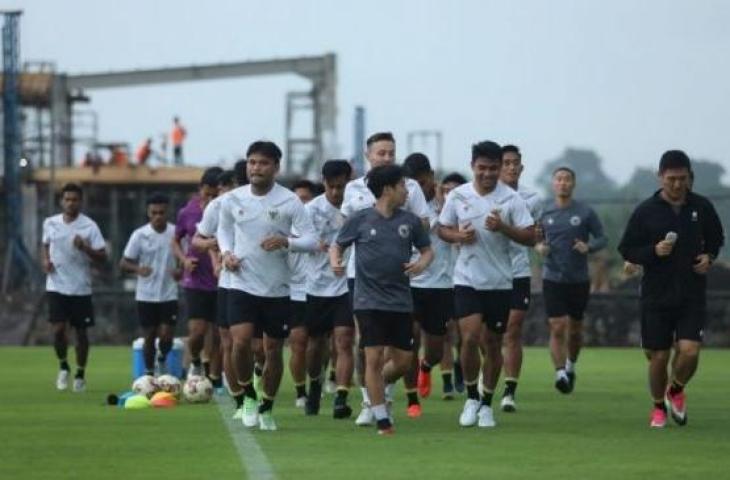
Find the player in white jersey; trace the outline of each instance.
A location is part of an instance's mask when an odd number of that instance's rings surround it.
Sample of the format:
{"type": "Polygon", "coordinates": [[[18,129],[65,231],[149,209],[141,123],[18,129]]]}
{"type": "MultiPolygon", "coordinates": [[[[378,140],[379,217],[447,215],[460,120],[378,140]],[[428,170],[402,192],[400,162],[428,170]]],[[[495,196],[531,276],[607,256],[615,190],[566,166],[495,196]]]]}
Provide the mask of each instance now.
{"type": "Polygon", "coordinates": [[[228,309],[230,331],[233,341],[233,357],[239,385],[244,389],[243,424],[249,428],[258,425],[261,430],[277,430],[272,413],[274,399],[279,387],[283,371],[282,346],[288,335],[288,323],[291,317],[288,256],[288,251],[314,251],[317,247],[316,234],[301,202],[292,192],[275,182],[281,160],[281,151],[273,142],[257,141],[250,145],[247,151],[247,171],[250,185],[238,188],[227,195],[221,207],[218,232],[218,243],[223,256],[224,266],[232,272],[228,309]],[[252,384],[253,372],[251,342],[257,327],[263,330],[265,358],[262,382],[262,402],[257,406],[257,394],[252,384]]]}
{"type": "Polygon", "coordinates": [[[501,345],[509,315],[513,276],[510,246],[512,241],[530,245],[534,243],[533,222],[525,203],[516,192],[498,181],[502,163],[501,147],[494,142],[486,141],[473,145],[471,165],[475,180],[453,190],[449,195],[439,218],[441,239],[460,245],[454,272],[455,296],[455,315],[459,320],[461,335],[461,360],[468,397],[459,421],[462,426],[491,427],[495,425],[491,403],[502,365],[501,345]],[[481,403],[477,385],[481,360],[479,349],[483,321],[487,327],[487,350],[483,369],[484,385],[481,403]]]}
{"type": "Polygon", "coordinates": [[[106,258],[106,249],[105,242],[96,223],[80,211],[83,195],[81,188],[75,184],[66,184],[61,191],[61,201],[62,213],[46,218],[43,224],[41,257],[43,269],[47,275],[46,287],[49,306],[49,320],[52,324],[54,335],[54,347],[60,366],[56,384],[58,390],[67,390],[70,367],[67,360],[68,338],[68,324],[76,331],[76,352],[77,370],[73,385],[73,391],[80,392],[86,389],[85,372],[89,350],[89,342],[86,330],[94,325],[94,314],[91,296],[92,292],[90,267],[92,262],[103,262],[106,258]]]}
{"type": "MultiPolygon", "coordinates": [[[[394,164],[396,157],[396,142],[391,132],[380,132],[372,135],[367,139],[365,155],[371,168],[394,164]]],[[[377,200],[368,188],[365,180],[366,176],[348,182],[345,192],[341,212],[348,217],[361,210],[373,207],[377,200]]],[[[404,209],[413,213],[427,223],[429,212],[427,203],[418,183],[411,179],[406,179],[406,186],[408,194],[404,209]]],[[[363,400],[362,409],[356,420],[356,425],[367,426],[373,423],[374,419],[364,381],[364,351],[358,347],[358,354],[356,365],[360,383],[363,400]]],[[[355,261],[356,251],[354,245],[351,250],[347,268],[348,289],[351,295],[354,291],[355,275],[355,261]]],[[[392,389],[389,385],[387,391],[389,396],[392,389]]]]}
{"type": "MultiPolygon", "coordinates": [[[[307,400],[306,383],[307,370],[306,357],[306,352],[308,340],[307,329],[305,324],[306,312],[306,292],[307,268],[309,253],[291,252],[289,256],[289,264],[291,271],[290,296],[292,303],[292,314],[289,324],[289,336],[288,341],[290,350],[289,369],[294,383],[296,397],[295,404],[296,408],[304,408],[307,400]]],[[[316,195],[317,186],[311,181],[305,179],[295,182],[292,186],[292,190],[304,205],[308,204],[316,195]]]]}
{"type": "Polygon", "coordinates": [[[325,191],[305,206],[319,238],[319,249],[308,255],[306,288],[307,300],[306,326],[309,337],[307,352],[307,370],[309,377],[309,389],[305,410],[306,415],[315,415],[319,413],[322,388],[322,370],[329,345],[328,338],[332,334],[337,354],[333,358],[333,371],[335,371],[336,393],[333,410],[333,417],[337,419],[350,418],[352,410],[347,403],[347,398],[354,368],[353,351],[354,325],[347,286],[346,278],[336,276],[329,266],[328,248],[335,240],[340,229],[344,222],[344,217],[340,211],[345,187],[351,176],[352,168],[346,160],[329,160],[323,165],[322,174],[325,191]]]}
{"type": "MultiPolygon", "coordinates": [[[[503,340],[505,387],[501,402],[501,409],[506,412],[516,412],[515,396],[522,363],[523,354],[522,347],[522,324],[530,306],[531,296],[531,270],[529,252],[529,247],[512,242],[510,250],[512,255],[513,281],[512,297],[507,328],[503,340]]],[[[518,147],[513,145],[505,145],[502,149],[502,168],[500,176],[500,180],[518,193],[527,205],[531,215],[536,222],[541,216],[541,200],[537,193],[518,183],[524,168],[520,151],[518,147]]]]}
{"type": "Polygon", "coordinates": [[[437,234],[438,218],[442,205],[441,200],[437,198],[434,174],[427,156],[421,153],[413,153],[404,160],[404,168],[407,175],[418,182],[428,203],[430,222],[429,234],[434,255],[434,260],[424,272],[411,278],[411,291],[413,298],[414,339],[412,364],[410,369],[404,376],[404,383],[408,400],[407,415],[412,418],[420,417],[423,412],[418,397],[428,397],[431,392],[431,369],[440,362],[443,355],[444,340],[448,322],[453,316],[453,266],[455,259],[455,251],[453,245],[440,239],[437,234]],[[424,348],[424,356],[419,362],[419,352],[422,343],[424,348]]]}
{"type": "Polygon", "coordinates": [[[137,275],[135,297],[140,325],[142,329],[144,338],[143,355],[146,375],[151,375],[164,373],[167,355],[172,347],[174,329],[178,314],[178,287],[177,282],[182,276],[172,249],[172,242],[175,232],[175,226],[168,222],[169,197],[158,193],[150,196],[146,202],[149,222],[132,233],[124,250],[120,265],[121,270],[137,275]],[[155,362],[155,339],[158,339],[159,353],[155,362]]]}

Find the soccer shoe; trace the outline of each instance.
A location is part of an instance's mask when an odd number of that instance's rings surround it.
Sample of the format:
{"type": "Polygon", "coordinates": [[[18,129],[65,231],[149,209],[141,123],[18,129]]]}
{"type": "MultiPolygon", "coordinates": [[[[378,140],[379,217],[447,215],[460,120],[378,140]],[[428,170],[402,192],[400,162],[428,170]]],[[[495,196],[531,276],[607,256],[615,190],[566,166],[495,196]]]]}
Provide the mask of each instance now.
{"type": "Polygon", "coordinates": [[[571,390],[570,382],[569,378],[565,377],[561,377],[556,380],[555,384],[555,388],[560,392],[564,394],[568,394],[571,393],[572,388],[571,390]]]}
{"type": "Polygon", "coordinates": [[[480,401],[473,399],[467,399],[464,405],[463,410],[460,416],[459,420],[459,424],[464,427],[469,427],[474,426],[477,422],[477,413],[480,407],[480,401]]]}
{"type": "Polygon", "coordinates": [[[84,378],[82,378],[76,377],[75,379],[74,377],[73,388],[73,392],[80,393],[80,392],[84,392],[86,389],[86,382],[84,378]]]}
{"type": "Polygon", "coordinates": [[[568,393],[572,392],[574,390],[577,377],[576,378],[576,373],[573,371],[569,371],[571,372],[566,371],[567,377],[568,375],[569,384],[569,388],[570,388],[568,393]]]}
{"type": "Polygon", "coordinates": [[[363,403],[362,405],[362,409],[355,421],[356,426],[369,426],[373,424],[374,420],[374,415],[371,408],[369,404],[363,403]]]}
{"type": "Polygon", "coordinates": [[[305,408],[307,400],[307,397],[297,397],[295,401],[295,407],[298,408],[305,408]]]}
{"type": "Polygon", "coordinates": [[[305,412],[305,415],[311,416],[319,414],[320,406],[322,395],[322,388],[320,383],[314,383],[310,384],[310,388],[307,397],[305,397],[305,404],[304,408],[305,412]]]}
{"type": "Polygon", "coordinates": [[[413,404],[407,407],[407,416],[411,418],[417,418],[421,417],[422,413],[422,408],[420,404],[413,404]]]}
{"type": "Polygon", "coordinates": [[[502,411],[511,413],[516,411],[516,404],[512,395],[506,395],[502,398],[500,406],[502,411]]]}
{"type": "Polygon", "coordinates": [[[668,389],[665,398],[665,404],[673,419],[678,425],[682,426],[686,425],[688,419],[686,411],[686,397],[683,391],[672,396],[668,389]]]}
{"type": "Polygon", "coordinates": [[[492,408],[486,405],[482,405],[477,413],[478,421],[478,427],[484,428],[488,428],[495,427],[496,425],[493,415],[493,411],[492,408]]]}
{"type": "Polygon", "coordinates": [[[442,399],[445,400],[453,400],[454,398],[454,388],[453,384],[449,383],[450,384],[444,384],[443,386],[442,395],[442,399]]]}
{"type": "Polygon", "coordinates": [[[377,431],[378,435],[393,435],[395,432],[393,425],[388,420],[381,422],[380,421],[378,426],[377,427],[377,431]]]}
{"type": "Polygon", "coordinates": [[[417,380],[418,393],[421,398],[426,398],[430,395],[431,391],[431,372],[425,372],[419,368],[417,380]]]}
{"type": "Polygon", "coordinates": [[[242,414],[242,422],[245,427],[249,428],[253,428],[259,423],[258,418],[258,402],[250,397],[245,397],[244,402],[242,414]]]}
{"type": "Polygon", "coordinates": [[[324,390],[324,392],[331,395],[335,394],[337,390],[337,386],[336,383],[329,379],[325,381],[324,390]]]}
{"type": "Polygon", "coordinates": [[[277,427],[275,422],[271,411],[269,410],[258,415],[259,430],[264,431],[276,431],[277,427]]]}
{"type": "Polygon", "coordinates": [[[333,418],[338,419],[345,419],[350,418],[353,412],[351,407],[345,403],[335,403],[333,410],[333,418]]]}
{"type": "Polygon", "coordinates": [[[664,428],[666,425],[667,417],[667,413],[660,408],[653,407],[650,417],[650,428],[664,428]]]}
{"type": "Polygon", "coordinates": [[[61,391],[67,389],[68,385],[69,371],[61,369],[63,370],[59,370],[56,381],[56,388],[61,391]]]}
{"type": "Polygon", "coordinates": [[[236,409],[232,417],[233,420],[242,420],[243,418],[243,407],[241,407],[236,409]]]}

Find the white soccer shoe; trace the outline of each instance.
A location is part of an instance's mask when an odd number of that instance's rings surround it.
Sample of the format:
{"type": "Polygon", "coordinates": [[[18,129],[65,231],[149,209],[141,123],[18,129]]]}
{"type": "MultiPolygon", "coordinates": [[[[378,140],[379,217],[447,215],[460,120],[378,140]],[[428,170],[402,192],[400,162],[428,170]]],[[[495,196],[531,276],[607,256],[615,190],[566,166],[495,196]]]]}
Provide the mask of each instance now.
{"type": "Polygon", "coordinates": [[[473,399],[467,399],[464,405],[463,410],[460,416],[459,420],[459,424],[464,427],[469,427],[474,426],[477,422],[477,414],[479,410],[480,406],[480,401],[473,399]]]}
{"type": "Polygon", "coordinates": [[[325,383],[324,386],[324,392],[330,395],[331,395],[335,394],[337,390],[337,386],[336,383],[328,379],[325,383]]]}
{"type": "Polygon", "coordinates": [[[500,406],[502,411],[507,412],[515,412],[516,410],[516,404],[512,395],[507,395],[502,398],[500,406]]]}
{"type": "Polygon", "coordinates": [[[245,397],[244,402],[242,409],[242,422],[244,426],[248,428],[252,428],[256,427],[259,423],[258,414],[258,402],[250,397],[245,397]]]}
{"type": "Polygon", "coordinates": [[[496,425],[493,415],[493,411],[491,407],[485,405],[481,405],[477,414],[478,418],[478,427],[484,428],[488,428],[495,427],[496,425]]]}
{"type": "Polygon", "coordinates": [[[305,408],[306,404],[307,397],[297,397],[295,401],[295,407],[298,408],[302,409],[305,408]]]}
{"type": "Polygon", "coordinates": [[[62,391],[67,389],[68,385],[69,371],[61,369],[63,370],[59,370],[56,381],[56,386],[57,390],[62,391]]]}
{"type": "Polygon", "coordinates": [[[75,378],[73,384],[73,392],[77,393],[84,392],[86,389],[86,383],[85,379],[81,378],[75,378]]]}
{"type": "Polygon", "coordinates": [[[374,415],[371,408],[369,404],[363,403],[362,405],[362,409],[355,421],[356,426],[369,426],[373,424],[374,420],[374,415]]]}

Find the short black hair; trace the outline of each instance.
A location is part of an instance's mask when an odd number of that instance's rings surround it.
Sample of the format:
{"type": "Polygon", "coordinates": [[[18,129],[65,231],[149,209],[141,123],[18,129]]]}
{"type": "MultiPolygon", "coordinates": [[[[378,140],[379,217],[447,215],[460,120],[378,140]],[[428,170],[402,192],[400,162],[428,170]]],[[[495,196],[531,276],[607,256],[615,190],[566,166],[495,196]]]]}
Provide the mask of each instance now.
{"type": "Polygon", "coordinates": [[[368,187],[375,197],[377,199],[381,197],[384,189],[387,186],[395,187],[404,177],[404,171],[402,167],[397,165],[384,165],[373,168],[369,171],[366,178],[367,184],[368,187]]]}
{"type": "Polygon", "coordinates": [[[146,202],[147,206],[155,204],[160,204],[169,205],[170,201],[168,196],[161,192],[154,192],[149,196],[147,197],[146,202]]]}
{"type": "Polygon", "coordinates": [[[455,172],[454,172],[445,176],[441,181],[442,184],[447,183],[455,183],[459,185],[464,185],[467,181],[467,180],[464,176],[459,173],[455,172]]]}
{"type": "Polygon", "coordinates": [[[574,181],[576,181],[576,174],[574,170],[566,166],[559,166],[553,171],[552,175],[553,177],[558,173],[562,171],[569,173],[574,181]]]}
{"type": "Polygon", "coordinates": [[[372,144],[381,141],[389,141],[395,143],[395,138],[391,132],[378,132],[373,134],[367,139],[366,144],[367,147],[370,148],[372,144]]]}
{"type": "Polygon", "coordinates": [[[235,174],[233,170],[224,170],[218,177],[218,181],[220,186],[231,187],[234,185],[235,174]]]}
{"type": "Polygon", "coordinates": [[[221,167],[215,166],[206,169],[201,177],[200,184],[202,186],[204,185],[212,187],[216,187],[220,185],[219,177],[223,170],[221,167]]]}
{"type": "Polygon", "coordinates": [[[502,159],[502,149],[498,143],[491,141],[483,141],[472,145],[472,164],[479,158],[482,158],[501,163],[502,159]]]}
{"type": "Polygon", "coordinates": [[[292,186],[292,191],[302,188],[309,190],[313,197],[317,195],[317,187],[314,182],[306,179],[301,179],[294,182],[292,186]]]}
{"type": "Polygon", "coordinates": [[[83,198],[83,191],[81,187],[77,184],[75,183],[67,183],[62,187],[61,192],[61,198],[67,192],[73,193],[77,193],[82,200],[83,198]]]}
{"type": "Polygon", "coordinates": [[[282,157],[282,151],[274,142],[262,140],[258,140],[250,144],[247,150],[246,155],[247,158],[253,154],[259,154],[265,157],[273,160],[278,164],[282,157]]]}
{"type": "Polygon", "coordinates": [[[687,154],[681,150],[668,150],[662,156],[659,165],[659,174],[669,169],[678,169],[685,168],[689,171],[692,172],[691,162],[687,154]]]}
{"type": "Polygon", "coordinates": [[[415,178],[421,175],[433,172],[429,159],[425,154],[418,152],[408,155],[404,161],[403,167],[406,175],[411,178],[415,178]]]}
{"type": "Polygon", "coordinates": [[[248,184],[249,182],[247,174],[247,162],[244,158],[238,161],[234,166],[233,172],[234,170],[236,184],[239,186],[243,186],[248,184]]]}
{"type": "Polygon", "coordinates": [[[502,148],[502,155],[503,157],[505,153],[509,153],[511,152],[517,154],[518,157],[521,161],[521,153],[519,147],[515,145],[509,144],[508,145],[504,145],[502,148]]]}
{"type": "Polygon", "coordinates": [[[322,167],[322,177],[327,180],[330,180],[344,175],[347,179],[350,179],[352,174],[352,165],[346,160],[335,159],[326,161],[322,167]]]}

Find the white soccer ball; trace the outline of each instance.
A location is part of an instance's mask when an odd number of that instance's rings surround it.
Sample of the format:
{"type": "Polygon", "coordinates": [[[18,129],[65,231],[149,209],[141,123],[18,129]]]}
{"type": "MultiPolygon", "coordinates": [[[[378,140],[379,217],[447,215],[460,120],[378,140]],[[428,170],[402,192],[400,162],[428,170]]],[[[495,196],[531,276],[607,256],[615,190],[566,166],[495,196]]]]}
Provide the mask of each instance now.
{"type": "Polygon", "coordinates": [[[150,375],[143,375],[135,380],[132,386],[132,390],[137,394],[144,395],[149,398],[156,393],[159,389],[158,385],[154,377],[150,375]]]}
{"type": "Polygon", "coordinates": [[[158,386],[160,391],[167,392],[172,394],[178,399],[180,395],[182,390],[182,385],[179,379],[175,376],[168,374],[157,377],[156,382],[158,386]]]}
{"type": "Polygon", "coordinates": [[[200,376],[189,376],[183,387],[183,395],[188,402],[193,403],[204,403],[209,402],[213,394],[213,385],[206,377],[200,376]]]}

